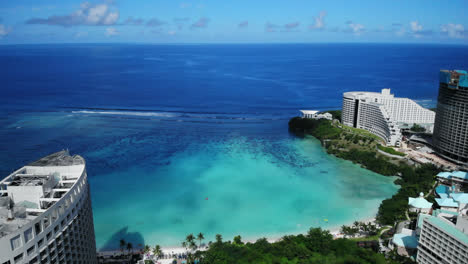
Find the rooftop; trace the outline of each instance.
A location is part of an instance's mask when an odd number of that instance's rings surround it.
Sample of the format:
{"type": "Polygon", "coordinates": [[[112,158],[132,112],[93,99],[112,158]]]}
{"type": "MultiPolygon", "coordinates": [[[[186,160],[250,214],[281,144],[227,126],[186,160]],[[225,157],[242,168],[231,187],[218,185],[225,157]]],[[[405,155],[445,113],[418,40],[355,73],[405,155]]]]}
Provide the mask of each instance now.
{"type": "Polygon", "coordinates": [[[468,235],[464,233],[458,229],[452,224],[440,218],[431,216],[433,217],[428,217],[426,221],[427,221],[438,228],[443,230],[444,231],[457,239],[466,244],[468,244],[468,235]]]}
{"type": "Polygon", "coordinates": [[[459,206],[460,205],[451,198],[449,197],[445,198],[435,198],[436,201],[439,206],[444,207],[453,207],[458,208],[459,206]]]}
{"type": "Polygon", "coordinates": [[[63,150],[49,155],[29,164],[28,166],[63,166],[80,165],[84,164],[84,159],[77,155],[71,156],[67,150],[63,150]]]}
{"type": "Polygon", "coordinates": [[[468,180],[468,172],[462,171],[455,171],[451,172],[441,172],[437,174],[437,177],[448,179],[449,179],[468,180]]]}
{"type": "Polygon", "coordinates": [[[417,248],[418,244],[418,240],[415,236],[399,233],[400,234],[395,234],[393,238],[393,243],[397,245],[398,246],[408,248],[417,248]]]}
{"type": "Polygon", "coordinates": [[[85,162],[83,158],[77,155],[72,156],[66,151],[61,151],[47,156],[19,169],[0,181],[0,238],[22,227],[43,213],[61,199],[72,187],[82,174],[85,162]]]}
{"type": "Polygon", "coordinates": [[[460,203],[467,204],[468,204],[468,193],[456,193],[452,194],[453,201],[454,200],[460,203]]]}
{"type": "MultiPolygon", "coordinates": [[[[433,216],[438,217],[439,215],[443,215],[448,216],[446,215],[453,217],[460,215],[458,214],[460,213],[456,212],[441,209],[437,209],[432,212],[432,214],[433,216]]],[[[419,227],[419,222],[418,225],[419,227]]],[[[421,224],[422,226],[422,223],[421,224]]]]}
{"type": "Polygon", "coordinates": [[[432,207],[432,203],[429,202],[424,198],[422,193],[421,192],[420,197],[416,198],[414,198],[408,197],[409,201],[408,203],[411,207],[424,209],[428,209],[432,207]]]}
{"type": "Polygon", "coordinates": [[[314,115],[318,113],[319,113],[319,111],[313,110],[300,110],[300,112],[304,113],[302,114],[307,114],[314,115]]]}
{"type": "Polygon", "coordinates": [[[457,88],[460,86],[464,87],[468,87],[468,75],[467,71],[461,70],[441,70],[440,73],[440,83],[445,83],[449,85],[449,87],[453,88],[457,88]]]}

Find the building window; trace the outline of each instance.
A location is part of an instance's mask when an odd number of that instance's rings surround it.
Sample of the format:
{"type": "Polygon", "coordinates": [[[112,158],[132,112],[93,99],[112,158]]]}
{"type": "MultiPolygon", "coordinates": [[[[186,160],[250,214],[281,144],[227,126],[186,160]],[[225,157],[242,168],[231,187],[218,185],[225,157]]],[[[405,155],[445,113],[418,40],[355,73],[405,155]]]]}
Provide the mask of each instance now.
{"type": "Polygon", "coordinates": [[[24,233],[24,237],[25,243],[26,243],[33,239],[33,233],[32,228],[27,229],[24,233]]]}
{"type": "Polygon", "coordinates": [[[49,226],[51,222],[50,221],[50,216],[46,216],[44,219],[44,228],[47,228],[49,226]]]}
{"type": "Polygon", "coordinates": [[[21,239],[20,235],[19,235],[15,237],[10,240],[11,244],[11,247],[13,251],[18,248],[21,247],[21,239]]]}
{"type": "Polygon", "coordinates": [[[52,214],[52,220],[50,221],[55,222],[56,219],[57,221],[58,215],[58,210],[57,209],[53,211],[52,214]]]}
{"type": "Polygon", "coordinates": [[[35,248],[34,244],[33,246],[28,249],[27,251],[27,255],[29,256],[34,252],[35,248]]]}
{"type": "Polygon", "coordinates": [[[42,239],[40,239],[37,244],[38,244],[38,248],[40,248],[42,245],[44,240],[42,239]]]}
{"type": "Polygon", "coordinates": [[[41,233],[42,231],[42,227],[41,222],[39,222],[34,225],[35,227],[35,234],[37,235],[41,233]]]}
{"type": "Polygon", "coordinates": [[[15,263],[20,263],[23,259],[23,253],[20,254],[15,257],[14,258],[15,263]]]}

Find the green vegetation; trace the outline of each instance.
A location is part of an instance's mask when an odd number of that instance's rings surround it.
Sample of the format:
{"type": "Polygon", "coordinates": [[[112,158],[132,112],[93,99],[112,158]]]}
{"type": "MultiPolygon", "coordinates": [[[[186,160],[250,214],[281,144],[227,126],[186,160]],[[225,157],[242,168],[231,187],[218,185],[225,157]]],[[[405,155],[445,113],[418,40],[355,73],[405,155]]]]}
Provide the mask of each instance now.
{"type": "Polygon", "coordinates": [[[416,132],[426,132],[426,129],[423,127],[417,124],[413,124],[413,125],[410,129],[411,131],[416,132]]]}
{"type": "Polygon", "coordinates": [[[345,237],[354,236],[357,234],[360,235],[360,237],[353,239],[357,241],[372,240],[376,240],[378,239],[378,235],[380,230],[378,230],[376,225],[371,223],[367,223],[355,221],[352,226],[347,226],[343,225],[340,230],[345,236],[345,237]],[[368,238],[373,238],[376,237],[376,239],[370,239],[368,238]],[[361,236],[365,236],[366,240],[361,236]]]}
{"type": "Polygon", "coordinates": [[[405,218],[405,212],[408,208],[408,197],[417,197],[420,192],[426,192],[431,189],[435,176],[439,171],[435,166],[428,164],[415,168],[410,166],[404,162],[396,162],[390,158],[377,152],[376,148],[380,145],[377,140],[366,133],[326,120],[321,120],[303,119],[299,117],[294,117],[289,122],[289,130],[299,135],[309,134],[320,140],[328,153],[340,158],[360,164],[365,168],[380,174],[388,176],[401,176],[394,182],[402,186],[392,198],[384,200],[381,204],[378,211],[377,220],[382,224],[392,225],[397,221],[405,218]]]}
{"type": "Polygon", "coordinates": [[[331,111],[327,111],[324,113],[328,113],[332,114],[332,118],[335,119],[340,120],[341,122],[342,111],[340,110],[329,110],[331,111]]]}
{"type": "Polygon", "coordinates": [[[405,154],[401,152],[397,151],[394,149],[390,147],[386,147],[381,145],[378,145],[377,148],[385,152],[393,155],[404,156],[405,156],[405,154]]]}
{"type": "Polygon", "coordinates": [[[389,199],[384,200],[380,205],[377,217],[378,221],[385,224],[392,224],[397,221],[405,219],[404,213],[408,208],[408,197],[418,197],[419,193],[422,192],[431,190],[434,180],[435,175],[441,171],[438,168],[431,164],[425,164],[415,168],[405,165],[400,166],[399,169],[402,177],[394,183],[402,185],[398,192],[389,199]]]}
{"type": "Polygon", "coordinates": [[[296,236],[292,235],[283,237],[280,241],[274,243],[270,243],[264,238],[258,240],[254,243],[235,243],[218,241],[212,244],[206,252],[197,252],[200,256],[200,263],[206,263],[215,264],[219,263],[234,264],[252,263],[263,264],[272,264],[301,263],[301,264],[324,263],[398,263],[390,260],[386,260],[383,254],[377,253],[371,250],[358,247],[356,242],[346,239],[338,239],[334,240],[331,234],[327,231],[317,228],[311,228],[305,236],[301,234],[296,236]]]}

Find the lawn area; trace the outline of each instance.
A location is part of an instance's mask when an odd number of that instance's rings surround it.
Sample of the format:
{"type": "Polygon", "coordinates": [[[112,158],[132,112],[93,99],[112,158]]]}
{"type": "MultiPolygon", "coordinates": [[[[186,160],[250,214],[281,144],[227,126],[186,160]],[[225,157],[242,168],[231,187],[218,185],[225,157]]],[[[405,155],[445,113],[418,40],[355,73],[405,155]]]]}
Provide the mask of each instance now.
{"type": "Polygon", "coordinates": [[[378,149],[390,154],[395,155],[401,156],[405,156],[407,155],[401,152],[397,151],[394,149],[390,147],[386,147],[381,145],[377,145],[378,149]]]}
{"type": "Polygon", "coordinates": [[[364,136],[373,138],[374,139],[380,142],[383,142],[383,139],[363,129],[356,128],[342,125],[341,128],[344,130],[350,131],[350,132],[364,136]]]}

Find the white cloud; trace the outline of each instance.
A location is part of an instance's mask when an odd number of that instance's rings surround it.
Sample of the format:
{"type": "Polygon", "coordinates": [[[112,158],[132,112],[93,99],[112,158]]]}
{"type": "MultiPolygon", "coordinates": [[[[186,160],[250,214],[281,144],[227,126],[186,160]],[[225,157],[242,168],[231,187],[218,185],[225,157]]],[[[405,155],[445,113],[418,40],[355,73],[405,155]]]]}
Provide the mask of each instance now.
{"type": "Polygon", "coordinates": [[[110,27],[106,28],[106,30],[105,35],[109,37],[114,36],[120,34],[120,32],[116,29],[112,27],[110,27]]]}
{"type": "Polygon", "coordinates": [[[2,24],[0,24],[0,38],[1,38],[7,35],[11,32],[11,28],[7,27],[2,24]]]}
{"type": "Polygon", "coordinates": [[[459,24],[455,24],[449,23],[450,24],[441,25],[440,29],[441,33],[446,34],[450,37],[453,38],[464,38],[466,33],[463,25],[459,24]]]}
{"type": "Polygon", "coordinates": [[[326,26],[325,25],[324,19],[327,14],[327,12],[325,11],[321,11],[318,17],[314,17],[315,24],[309,26],[310,29],[322,29],[326,26]]]}
{"type": "Polygon", "coordinates": [[[347,23],[349,27],[349,31],[355,34],[356,35],[360,35],[365,29],[364,25],[356,23],[354,23],[350,21],[347,22],[347,23]]]}
{"type": "Polygon", "coordinates": [[[119,17],[119,12],[116,7],[111,4],[100,4],[94,5],[88,2],[83,2],[78,10],[71,14],[67,15],[54,15],[47,18],[33,18],[26,21],[27,24],[36,24],[57,25],[66,27],[80,25],[114,25],[118,21],[119,17]]]}
{"type": "Polygon", "coordinates": [[[432,33],[432,31],[430,30],[424,30],[422,25],[417,21],[411,21],[410,24],[410,29],[412,34],[413,32],[414,37],[418,38],[424,36],[431,35],[432,33]]]}
{"type": "Polygon", "coordinates": [[[417,21],[411,21],[410,24],[411,29],[414,33],[421,32],[423,30],[423,26],[417,21]]]}

